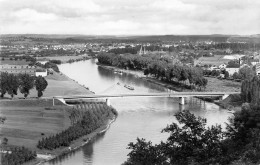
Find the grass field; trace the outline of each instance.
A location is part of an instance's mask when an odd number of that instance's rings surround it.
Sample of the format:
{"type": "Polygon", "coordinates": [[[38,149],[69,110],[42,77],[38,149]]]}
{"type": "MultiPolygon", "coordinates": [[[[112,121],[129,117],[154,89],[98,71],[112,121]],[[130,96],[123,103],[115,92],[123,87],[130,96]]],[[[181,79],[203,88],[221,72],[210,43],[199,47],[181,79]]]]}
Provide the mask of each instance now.
{"type": "Polygon", "coordinates": [[[231,60],[225,59],[222,58],[226,55],[216,55],[213,57],[202,57],[197,60],[194,61],[194,65],[200,64],[201,65],[207,64],[208,65],[214,65],[218,66],[224,63],[228,64],[227,63],[231,60]]]}
{"type": "MultiPolygon", "coordinates": [[[[23,99],[21,100],[16,98],[23,98],[23,96],[19,91],[14,100],[4,99],[0,100],[0,116],[4,116],[7,118],[5,124],[1,125],[0,132],[0,136],[1,138],[5,137],[8,138],[8,143],[13,145],[24,146],[34,149],[39,139],[43,138],[42,132],[46,137],[48,136],[61,131],[68,127],[70,123],[66,111],[67,106],[63,106],[59,105],[53,110],[52,104],[52,100],[41,99],[37,100],[31,100],[30,97],[37,97],[37,91],[33,89],[27,99],[23,99]]],[[[43,93],[43,97],[61,96],[70,95],[80,95],[92,93],[82,86],[72,80],[68,78],[64,75],[59,74],[55,72],[53,75],[49,75],[45,77],[48,83],[48,87],[43,93]]],[[[4,97],[10,97],[7,93],[4,97]]],[[[57,105],[58,101],[55,101],[55,105],[57,105]]]]}
{"type": "MultiPolygon", "coordinates": [[[[8,138],[8,144],[16,145],[21,146],[25,146],[29,148],[34,149],[37,144],[38,140],[43,137],[48,136],[61,131],[65,129],[70,125],[70,121],[67,114],[66,110],[67,106],[58,105],[55,107],[52,107],[52,102],[52,100],[45,100],[18,100],[14,101],[2,100],[0,102],[0,115],[6,117],[6,121],[1,127],[0,136],[8,138]],[[45,107],[51,107],[53,110],[46,110],[45,107]],[[44,133],[44,135],[41,134],[44,133]]],[[[55,102],[58,104],[58,101],[55,102]]]]}
{"type": "Polygon", "coordinates": [[[36,58],[39,60],[59,60],[63,63],[64,63],[70,60],[70,59],[77,60],[78,59],[82,59],[84,57],[90,57],[88,55],[85,55],[81,56],[54,56],[40,57],[36,58]]]}
{"type": "Polygon", "coordinates": [[[0,64],[3,65],[7,64],[10,65],[27,65],[30,63],[24,60],[18,60],[14,61],[16,60],[11,60],[7,58],[5,58],[5,60],[0,59],[0,64]]]}
{"type": "Polygon", "coordinates": [[[241,90],[241,82],[236,82],[228,80],[220,80],[216,78],[208,77],[205,78],[208,80],[208,84],[206,88],[206,91],[210,91],[227,92],[240,92],[241,90]]]}
{"type": "MultiPolygon", "coordinates": [[[[91,92],[81,85],[65,76],[55,72],[54,71],[53,75],[47,75],[49,76],[45,77],[46,81],[47,79],[48,85],[44,92],[43,93],[43,97],[63,96],[74,95],[81,95],[90,94],[91,92]]],[[[33,98],[37,97],[37,92],[35,88],[31,90],[29,95],[28,98],[33,98]]],[[[15,99],[20,98],[24,98],[23,94],[20,93],[19,88],[18,90],[18,95],[15,95],[14,97],[15,99]]],[[[10,95],[6,94],[5,93],[5,98],[10,98],[10,95]]]]}

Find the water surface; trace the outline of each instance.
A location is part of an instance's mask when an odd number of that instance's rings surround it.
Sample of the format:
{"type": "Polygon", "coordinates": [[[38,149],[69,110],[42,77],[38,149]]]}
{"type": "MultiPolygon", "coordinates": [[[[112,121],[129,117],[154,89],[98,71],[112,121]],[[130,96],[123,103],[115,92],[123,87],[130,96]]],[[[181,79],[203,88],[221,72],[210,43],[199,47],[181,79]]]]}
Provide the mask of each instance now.
{"type": "MultiPolygon", "coordinates": [[[[58,158],[46,164],[55,165],[59,164],[66,165],[113,165],[122,164],[127,158],[129,151],[126,149],[129,142],[135,142],[137,137],[149,139],[154,143],[158,143],[168,137],[167,133],[161,133],[161,130],[174,121],[175,121],[174,114],[179,111],[184,109],[188,109],[193,113],[207,118],[209,124],[214,124],[218,123],[224,125],[230,115],[227,111],[214,104],[205,102],[195,98],[188,98],[185,106],[180,106],[177,98],[138,98],[123,98],[111,99],[111,105],[116,108],[119,113],[118,117],[108,130],[97,137],[83,147],[67,155],[58,158]]],[[[166,92],[168,90],[155,84],[139,79],[132,75],[128,74],[123,74],[121,75],[110,70],[105,69],[97,65],[95,60],[91,59],[91,60],[76,62],[71,64],[63,64],[58,67],[65,74],[79,83],[86,86],[92,91],[98,94],[134,93],[159,92],[166,92]],[[130,85],[134,87],[134,92],[123,87],[124,84],[130,85]],[[119,81],[120,85],[116,85],[119,81]]]]}

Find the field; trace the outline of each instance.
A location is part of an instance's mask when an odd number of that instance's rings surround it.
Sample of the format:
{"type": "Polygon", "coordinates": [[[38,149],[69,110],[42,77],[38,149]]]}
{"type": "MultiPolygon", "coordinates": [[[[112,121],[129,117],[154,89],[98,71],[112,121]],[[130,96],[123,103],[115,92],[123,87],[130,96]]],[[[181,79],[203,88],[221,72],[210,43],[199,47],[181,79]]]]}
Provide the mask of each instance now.
{"type": "Polygon", "coordinates": [[[18,100],[14,101],[4,100],[0,100],[0,108],[1,106],[0,112],[1,116],[6,116],[6,121],[1,126],[0,136],[8,138],[8,144],[23,146],[34,149],[39,139],[43,137],[48,136],[61,131],[68,127],[70,123],[70,121],[65,111],[66,107],[61,105],[57,106],[53,109],[52,104],[52,100],[18,100]],[[45,107],[51,107],[52,110],[46,110],[45,107]]]}
{"type": "MultiPolygon", "coordinates": [[[[33,89],[27,99],[17,99],[19,98],[23,98],[23,95],[19,92],[17,96],[15,96],[14,101],[5,99],[0,100],[0,116],[5,116],[7,119],[5,124],[1,125],[0,136],[8,138],[8,142],[9,144],[22,146],[23,145],[30,148],[34,148],[39,139],[41,139],[43,135],[40,134],[44,132],[44,137],[63,130],[68,127],[70,122],[68,118],[66,111],[65,113],[66,106],[57,106],[53,110],[52,104],[52,100],[41,99],[39,100],[31,100],[30,97],[37,97],[37,91],[33,89]],[[47,110],[49,106],[52,110],[47,110]]],[[[70,95],[80,95],[92,93],[82,86],[78,84],[64,75],[61,75],[55,72],[53,75],[48,75],[46,78],[48,85],[47,89],[43,93],[43,97],[61,96],[70,95]]],[[[4,97],[10,97],[7,93],[4,97]]],[[[55,105],[59,102],[55,101],[55,105]]]]}
{"type": "Polygon", "coordinates": [[[74,60],[81,59],[84,57],[88,57],[88,55],[78,56],[74,55],[76,56],[53,56],[39,57],[36,59],[41,60],[59,60],[63,63],[64,63],[70,60],[70,59],[74,60]]]}
{"type": "MultiPolygon", "coordinates": [[[[74,95],[84,95],[92,93],[87,89],[76,82],[70,79],[64,75],[54,72],[53,75],[47,75],[49,76],[45,77],[46,81],[47,79],[48,85],[44,92],[43,93],[43,97],[63,96],[74,95]]],[[[31,90],[29,95],[28,98],[33,98],[37,97],[37,92],[35,88],[31,90]]],[[[18,88],[18,95],[15,95],[13,99],[24,98],[23,94],[21,93],[20,92],[18,88]]],[[[9,98],[11,97],[7,94],[5,94],[5,98],[9,98]]]]}
{"type": "MultiPolygon", "coordinates": [[[[46,77],[47,83],[48,81],[48,86],[44,93],[45,98],[46,97],[53,96],[58,96],[75,95],[79,95],[90,94],[91,92],[76,82],[70,79],[64,75],[61,75],[55,72],[54,73],[53,75],[49,75],[46,77]]],[[[35,95],[33,96],[36,96],[36,92],[35,90],[35,95]]]]}
{"type": "Polygon", "coordinates": [[[213,57],[202,57],[197,60],[194,61],[194,65],[200,64],[201,65],[202,65],[206,64],[211,65],[209,64],[218,66],[224,63],[228,64],[227,63],[231,60],[225,59],[222,58],[226,55],[216,55],[213,57]]]}
{"type": "Polygon", "coordinates": [[[10,65],[27,65],[30,63],[24,60],[18,60],[14,61],[16,60],[11,60],[7,58],[5,58],[5,60],[0,59],[0,64],[3,65],[7,64],[10,65]]]}
{"type": "Polygon", "coordinates": [[[205,78],[208,80],[208,84],[206,90],[206,91],[210,91],[227,92],[240,92],[241,90],[241,84],[240,82],[236,82],[228,80],[220,80],[216,78],[208,77],[205,78]]]}

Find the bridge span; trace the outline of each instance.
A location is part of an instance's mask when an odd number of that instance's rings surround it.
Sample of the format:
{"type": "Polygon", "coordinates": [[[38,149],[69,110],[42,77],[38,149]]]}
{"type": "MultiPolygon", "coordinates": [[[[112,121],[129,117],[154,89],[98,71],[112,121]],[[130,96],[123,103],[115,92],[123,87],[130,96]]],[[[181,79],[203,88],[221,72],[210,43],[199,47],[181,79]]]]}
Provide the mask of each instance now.
{"type": "Polygon", "coordinates": [[[175,92],[171,93],[167,92],[168,93],[141,93],[123,94],[103,94],[105,95],[97,94],[80,95],[66,96],[57,96],[53,97],[53,105],[54,103],[54,99],[58,99],[65,102],[65,100],[69,100],[86,99],[106,99],[107,104],[110,105],[110,100],[108,99],[114,98],[133,97],[175,97],[179,98],[179,103],[182,105],[186,104],[185,103],[185,98],[188,97],[194,97],[216,96],[220,96],[222,100],[223,99],[227,98],[230,94],[240,94],[240,92],[175,92]]]}

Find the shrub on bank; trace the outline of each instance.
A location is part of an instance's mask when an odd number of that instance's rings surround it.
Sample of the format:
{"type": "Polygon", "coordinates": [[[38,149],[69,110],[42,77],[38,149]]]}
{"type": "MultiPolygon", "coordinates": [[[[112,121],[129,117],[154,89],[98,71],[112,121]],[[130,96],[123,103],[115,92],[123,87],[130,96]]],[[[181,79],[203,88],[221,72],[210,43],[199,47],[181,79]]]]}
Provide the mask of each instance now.
{"type": "Polygon", "coordinates": [[[1,164],[6,165],[17,165],[22,164],[26,162],[30,161],[36,158],[36,155],[37,157],[35,150],[34,152],[28,149],[29,148],[21,147],[7,147],[4,149],[8,152],[4,153],[1,153],[1,164]]]}

